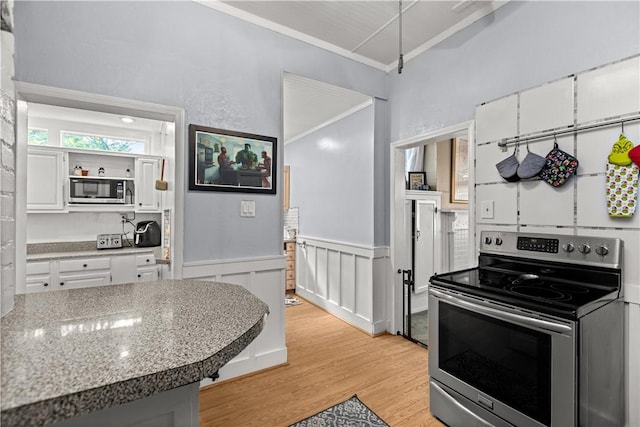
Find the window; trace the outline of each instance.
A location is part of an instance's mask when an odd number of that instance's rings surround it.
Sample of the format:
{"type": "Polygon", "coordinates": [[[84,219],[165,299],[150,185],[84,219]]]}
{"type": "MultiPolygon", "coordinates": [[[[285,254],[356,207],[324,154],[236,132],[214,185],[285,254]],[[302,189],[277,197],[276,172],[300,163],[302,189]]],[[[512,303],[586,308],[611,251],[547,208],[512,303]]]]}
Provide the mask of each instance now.
{"type": "Polygon", "coordinates": [[[49,145],[49,141],[48,132],[46,129],[30,128],[28,130],[28,144],[35,145],[49,145]]]}
{"type": "Polygon", "coordinates": [[[84,134],[61,132],[61,146],[66,148],[83,149],[128,153],[145,154],[145,142],[143,141],[126,139],[84,134]]]}

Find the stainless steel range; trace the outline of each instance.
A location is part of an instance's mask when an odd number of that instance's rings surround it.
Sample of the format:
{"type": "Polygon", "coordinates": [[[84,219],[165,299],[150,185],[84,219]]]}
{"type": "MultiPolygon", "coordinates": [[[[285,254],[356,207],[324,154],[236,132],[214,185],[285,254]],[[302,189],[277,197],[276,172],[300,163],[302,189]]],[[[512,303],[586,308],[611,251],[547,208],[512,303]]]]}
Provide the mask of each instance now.
{"type": "Polygon", "coordinates": [[[429,332],[430,408],[435,416],[450,426],[490,425],[501,426],[624,426],[624,315],[622,298],[622,243],[621,239],[506,232],[482,232],[478,267],[460,271],[432,276],[429,294],[429,332]]]}

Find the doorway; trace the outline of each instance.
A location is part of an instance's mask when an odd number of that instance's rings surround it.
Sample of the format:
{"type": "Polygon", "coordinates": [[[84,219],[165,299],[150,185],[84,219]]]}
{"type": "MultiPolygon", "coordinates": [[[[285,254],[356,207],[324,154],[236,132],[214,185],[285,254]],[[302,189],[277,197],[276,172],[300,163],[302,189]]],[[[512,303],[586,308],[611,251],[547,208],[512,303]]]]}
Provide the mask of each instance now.
{"type": "MultiPolygon", "coordinates": [[[[26,247],[27,243],[27,173],[28,107],[30,103],[45,106],[68,108],[79,110],[98,115],[104,113],[163,122],[167,125],[162,133],[172,141],[171,148],[160,154],[173,162],[171,187],[175,190],[169,192],[173,209],[168,218],[164,212],[163,216],[170,225],[170,257],[166,276],[176,279],[182,278],[183,248],[184,174],[184,132],[176,132],[175,129],[184,129],[184,109],[100,95],[21,82],[15,82],[17,102],[16,139],[16,247],[26,247]]],[[[16,260],[16,277],[26,277],[26,251],[18,250],[16,260]]]]}
{"type": "MultiPolygon", "coordinates": [[[[413,283],[407,284],[406,271],[414,272],[415,268],[414,254],[415,248],[415,219],[407,214],[408,201],[431,197],[442,201],[441,191],[407,190],[407,150],[417,147],[434,147],[438,142],[459,138],[468,141],[467,161],[468,171],[472,170],[472,163],[474,156],[473,129],[473,121],[469,121],[391,144],[391,168],[390,172],[391,186],[390,202],[391,230],[391,271],[396,272],[393,287],[389,290],[388,307],[391,317],[391,328],[414,340],[419,335],[419,342],[426,345],[428,341],[427,323],[419,324],[420,314],[428,311],[428,281],[424,278],[412,277],[413,283]]],[[[459,267],[471,266],[476,258],[474,246],[474,218],[473,175],[468,174],[468,202],[465,209],[460,209],[460,214],[454,209],[443,210],[441,206],[434,206],[435,214],[431,254],[434,273],[441,273],[459,267]],[[458,232],[456,246],[469,248],[461,262],[459,257],[451,261],[451,240],[454,236],[453,232],[463,221],[466,228],[464,235],[458,232]],[[446,252],[446,256],[435,259],[437,254],[446,252]]],[[[421,232],[420,238],[424,240],[426,236],[421,232]]]]}

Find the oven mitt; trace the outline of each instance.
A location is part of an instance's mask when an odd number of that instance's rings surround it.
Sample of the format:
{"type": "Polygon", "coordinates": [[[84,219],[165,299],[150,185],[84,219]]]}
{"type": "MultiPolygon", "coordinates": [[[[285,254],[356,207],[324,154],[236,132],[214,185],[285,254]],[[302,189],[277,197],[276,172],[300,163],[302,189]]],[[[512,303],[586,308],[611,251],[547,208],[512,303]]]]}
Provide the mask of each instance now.
{"type": "Polygon", "coordinates": [[[516,156],[516,151],[510,156],[496,164],[496,169],[497,167],[499,173],[502,178],[509,182],[515,182],[521,180],[517,173],[519,166],[519,162],[516,156]]]}
{"type": "Polygon", "coordinates": [[[531,178],[539,174],[544,166],[546,162],[545,158],[529,151],[528,152],[524,159],[518,168],[517,173],[518,176],[523,179],[531,178]]]}
{"type": "Polygon", "coordinates": [[[554,143],[554,148],[547,154],[545,163],[539,175],[541,179],[554,187],[558,187],[566,183],[569,178],[573,175],[576,174],[579,163],[575,157],[559,149],[557,143],[554,143]]]}
{"type": "Polygon", "coordinates": [[[640,145],[638,145],[630,150],[628,153],[629,158],[637,165],[640,166],[640,145]]]}
{"type": "Polygon", "coordinates": [[[634,148],[634,144],[630,141],[622,134],[621,134],[618,141],[615,142],[609,155],[608,156],[608,162],[615,165],[625,166],[629,166],[632,162],[629,155],[629,151],[634,148]]]}
{"type": "Polygon", "coordinates": [[[638,177],[640,170],[636,163],[629,166],[623,166],[611,163],[607,163],[606,181],[607,201],[607,205],[609,216],[614,217],[633,217],[637,203],[638,195],[638,177]]]}

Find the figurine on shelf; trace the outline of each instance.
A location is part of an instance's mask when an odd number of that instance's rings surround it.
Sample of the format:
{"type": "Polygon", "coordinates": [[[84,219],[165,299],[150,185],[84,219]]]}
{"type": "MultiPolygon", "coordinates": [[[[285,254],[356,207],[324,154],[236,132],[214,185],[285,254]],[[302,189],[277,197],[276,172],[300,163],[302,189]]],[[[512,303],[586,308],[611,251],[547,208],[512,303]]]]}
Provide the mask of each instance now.
{"type": "Polygon", "coordinates": [[[73,174],[75,176],[82,176],[82,166],[78,165],[76,165],[74,169],[73,174]]]}
{"type": "Polygon", "coordinates": [[[125,173],[125,177],[128,178],[132,177],[131,176],[131,172],[130,169],[126,169],[125,173]]]}
{"type": "Polygon", "coordinates": [[[104,177],[105,175],[105,169],[102,167],[101,166],[98,170],[98,176],[100,177],[104,177]]]}

